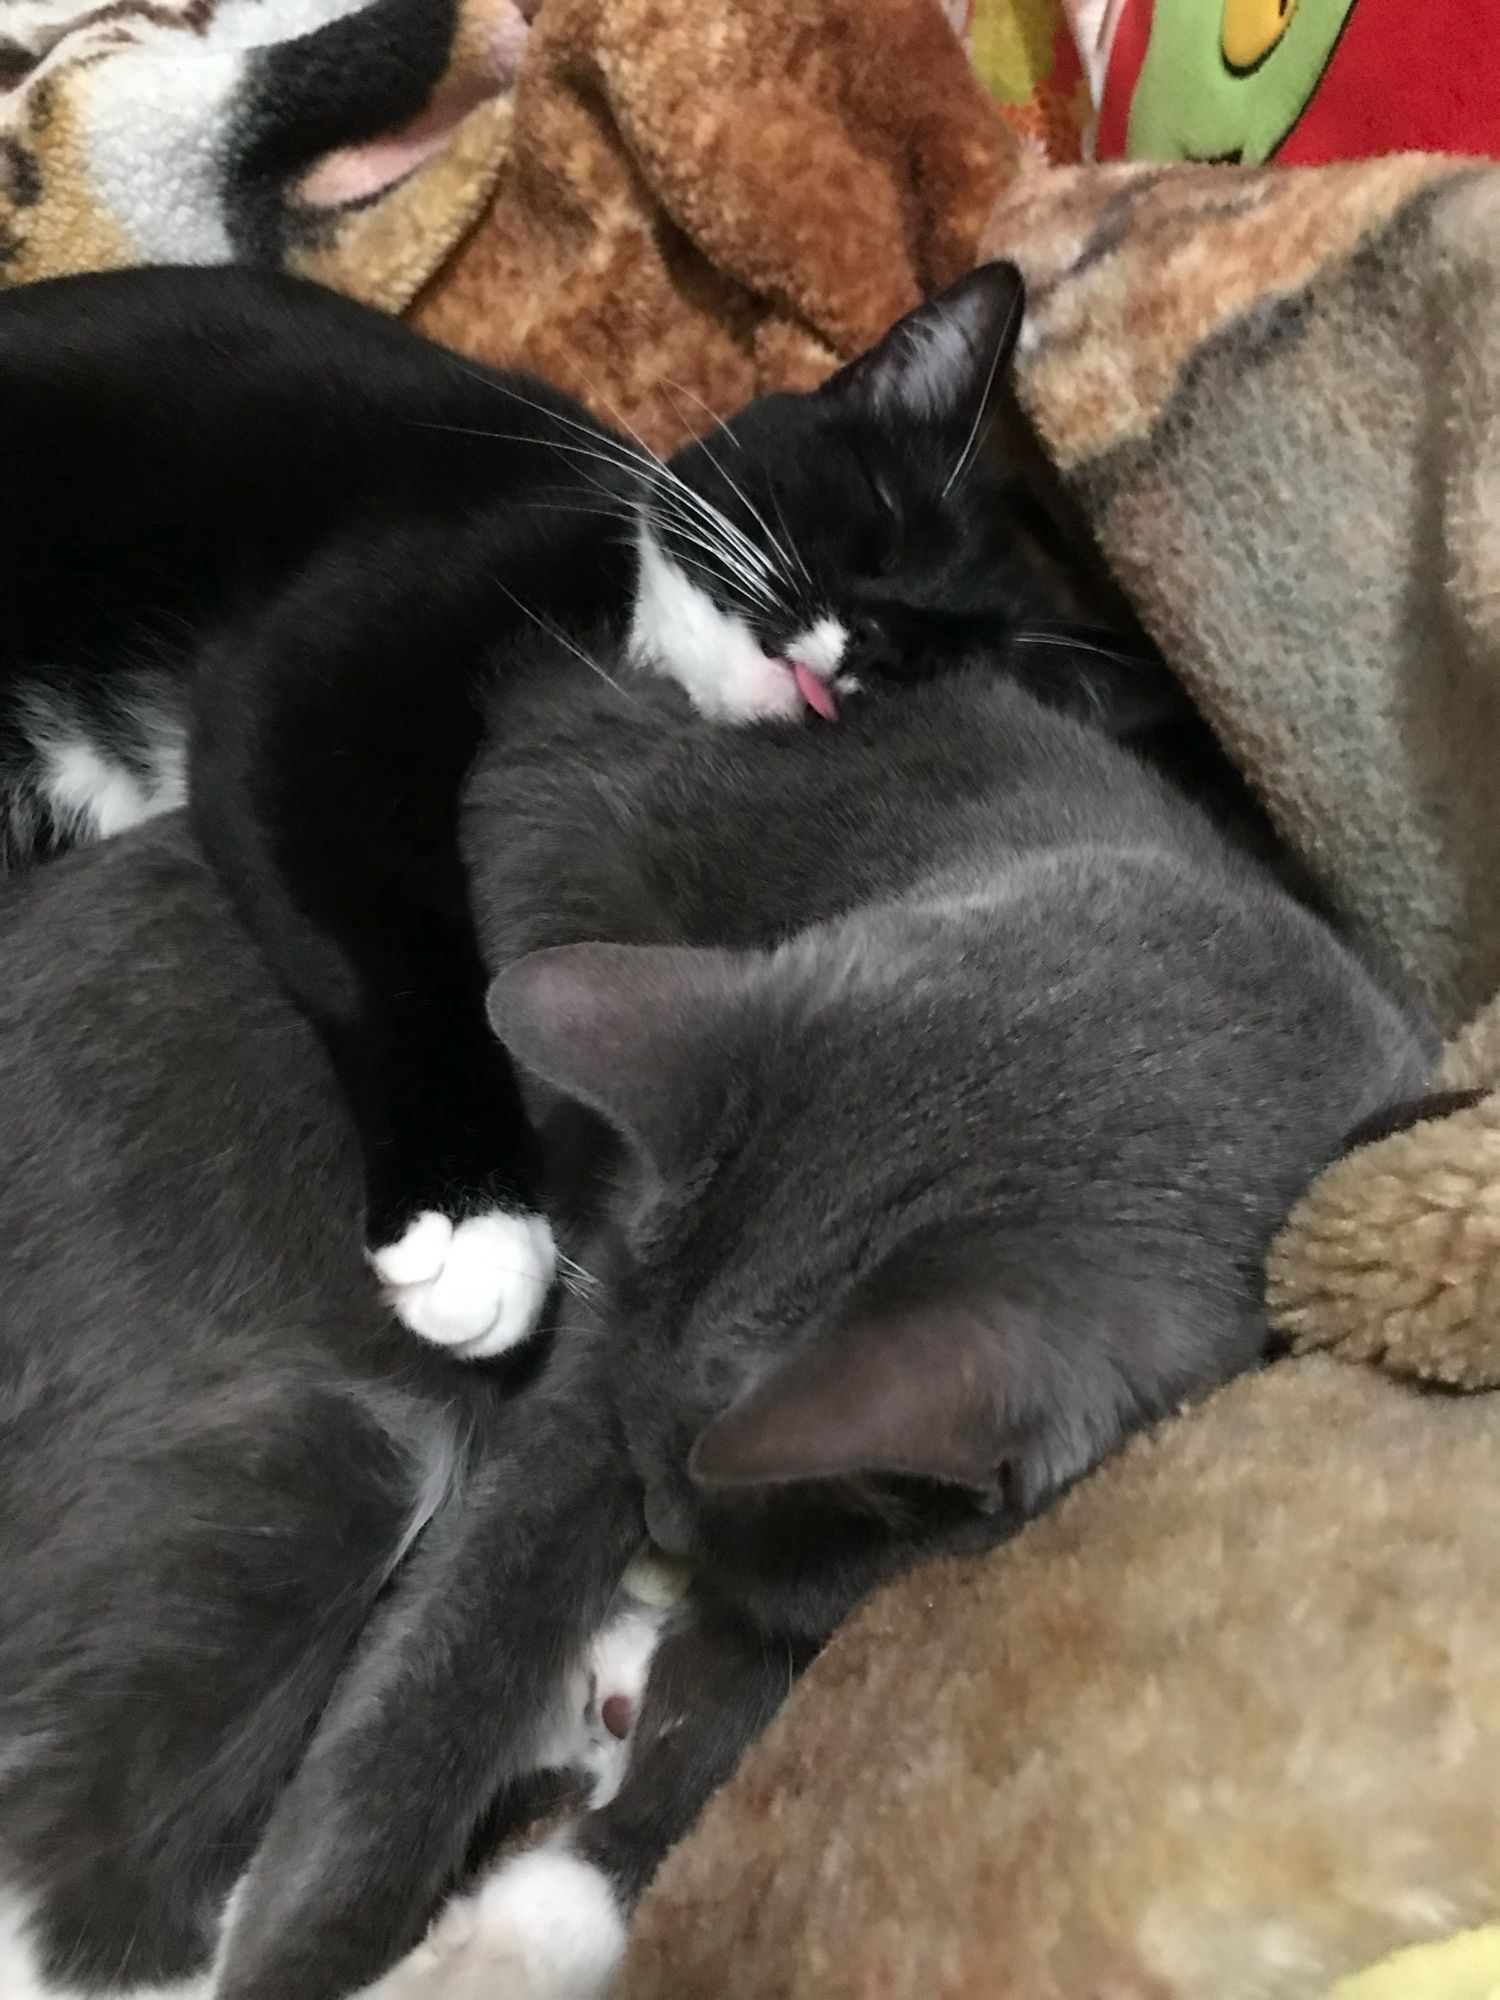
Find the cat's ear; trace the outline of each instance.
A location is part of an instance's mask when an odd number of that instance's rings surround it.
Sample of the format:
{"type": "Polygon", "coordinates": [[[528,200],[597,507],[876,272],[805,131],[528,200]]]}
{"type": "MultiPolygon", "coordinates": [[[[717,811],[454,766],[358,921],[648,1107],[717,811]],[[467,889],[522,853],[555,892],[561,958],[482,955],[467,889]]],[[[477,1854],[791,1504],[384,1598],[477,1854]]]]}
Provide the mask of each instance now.
{"type": "Polygon", "coordinates": [[[1024,310],[1024,286],[1019,271],[1010,263],[994,262],[980,266],[896,323],[881,341],[836,374],[824,388],[827,395],[853,400],[880,418],[903,415],[921,422],[973,424],[978,421],[993,390],[1005,377],[1021,327],[1024,310]]]}
{"type": "Polygon", "coordinates": [[[1122,1342],[1151,1349],[1158,1333],[1171,1341],[1178,1330],[1154,1319],[1155,1302],[1063,1270],[1038,1283],[1016,1285],[987,1247],[933,1245],[881,1273],[834,1326],[811,1339],[698,1437],[689,1457],[689,1474],[707,1494],[751,1493],[800,1483],[901,1474],[970,1489],[996,1504],[1025,1512],[1094,1463],[1140,1414],[1115,1351],[1122,1342]]]}
{"type": "Polygon", "coordinates": [[[722,1074],[735,1019],[751,976],[752,955],[703,948],[585,943],[536,950],[497,976],[488,991],[487,1012],[492,1027],[518,1064],[563,1094],[597,1112],[653,1164],[668,1169],[683,1134],[707,1098],[712,1074],[722,1074]]]}

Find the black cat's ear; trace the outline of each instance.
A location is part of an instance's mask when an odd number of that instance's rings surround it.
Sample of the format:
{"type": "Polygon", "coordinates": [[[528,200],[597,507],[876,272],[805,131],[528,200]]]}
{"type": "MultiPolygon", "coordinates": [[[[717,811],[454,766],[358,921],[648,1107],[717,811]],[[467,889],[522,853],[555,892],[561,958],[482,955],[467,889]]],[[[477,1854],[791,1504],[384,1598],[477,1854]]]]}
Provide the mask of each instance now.
{"type": "Polygon", "coordinates": [[[700,948],[587,943],[536,950],[497,976],[490,987],[486,1006],[491,1026],[519,1065],[566,1096],[593,1109],[660,1169],[668,1167],[683,1133],[707,1098],[712,1074],[722,1074],[734,1018],[751,977],[752,955],[700,948]]]}
{"type": "Polygon", "coordinates": [[[1175,1348],[1182,1330],[1150,1300],[1122,1287],[1059,1270],[1040,1284],[1015,1284],[990,1248],[960,1243],[927,1247],[880,1272],[836,1325],[812,1338],[698,1437],[689,1457],[688,1472],[703,1492],[728,1496],[802,1483],[886,1475],[910,1476],[967,1488],[995,1503],[1024,1512],[1085,1470],[1117,1442],[1138,1410],[1116,1351],[1127,1343],[1148,1380],[1153,1347],[1175,1348]]]}
{"type": "Polygon", "coordinates": [[[878,343],[831,378],[823,393],[855,401],[880,419],[902,415],[919,422],[972,424],[978,421],[995,386],[1004,378],[1022,325],[1025,289],[1019,271],[1009,263],[993,262],[976,268],[937,296],[903,317],[878,343]]]}

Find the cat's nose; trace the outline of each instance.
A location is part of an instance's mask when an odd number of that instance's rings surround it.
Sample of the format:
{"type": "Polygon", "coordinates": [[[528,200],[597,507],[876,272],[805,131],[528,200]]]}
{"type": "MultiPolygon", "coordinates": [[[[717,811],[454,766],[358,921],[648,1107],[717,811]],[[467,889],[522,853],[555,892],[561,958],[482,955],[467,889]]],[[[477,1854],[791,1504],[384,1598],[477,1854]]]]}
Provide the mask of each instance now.
{"type": "Polygon", "coordinates": [[[897,663],[896,651],[888,630],[880,619],[870,614],[862,614],[851,620],[848,627],[848,638],[841,663],[842,670],[856,674],[885,672],[897,663]]]}

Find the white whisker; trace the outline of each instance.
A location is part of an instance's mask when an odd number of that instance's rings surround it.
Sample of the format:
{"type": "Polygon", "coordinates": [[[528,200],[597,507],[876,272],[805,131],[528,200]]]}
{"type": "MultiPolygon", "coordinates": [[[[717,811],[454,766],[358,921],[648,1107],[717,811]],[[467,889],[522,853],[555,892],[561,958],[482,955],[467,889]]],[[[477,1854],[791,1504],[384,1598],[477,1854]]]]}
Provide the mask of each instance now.
{"type": "Polygon", "coordinates": [[[655,487],[669,481],[671,494],[694,505],[711,527],[735,543],[747,560],[753,559],[769,572],[774,568],[766,556],[742,531],[652,452],[640,435],[607,400],[586,383],[597,400],[634,439],[635,449],[621,437],[590,425],[525,394],[509,382],[490,378],[459,363],[465,372],[480,383],[586,439],[592,450],[556,440],[436,423],[421,426],[501,441],[544,444],[551,448],[644,473],[655,487]]]}
{"type": "Polygon", "coordinates": [[[671,378],[662,378],[662,387],[670,394],[680,394],[687,397],[709,417],[711,424],[715,429],[723,429],[728,440],[737,451],[743,448],[739,440],[725,427],[723,418],[692,390],[671,378]]]}
{"type": "Polygon", "coordinates": [[[545,618],[496,577],[495,585],[520,612],[566,651],[596,674],[625,699],[638,706],[636,698],[602,667],[597,660],[551,621],[545,618]]]}
{"type": "Polygon", "coordinates": [[[685,568],[693,570],[707,582],[722,587],[726,582],[735,583],[764,608],[771,610],[783,609],[776,597],[763,587],[745,578],[736,579],[722,564],[718,566],[694,559],[680,548],[674,548],[671,553],[672,560],[685,568]]]}
{"type": "MultiPolygon", "coordinates": [[[[787,551],[743,492],[735,486],[750,512],[759,520],[776,552],[774,556],[744,533],[734,521],[655,455],[617,411],[611,412],[636,443],[548,406],[512,384],[466,369],[477,380],[543,419],[540,433],[517,433],[438,423],[424,426],[554,452],[573,465],[573,475],[608,503],[605,508],[578,508],[578,512],[607,515],[618,506],[622,522],[633,511],[638,518],[654,516],[673,538],[675,558],[709,584],[730,589],[765,612],[787,612],[783,583],[789,573],[787,551]],[[622,490],[611,481],[623,474],[635,491],[622,490]],[[588,467],[596,465],[613,478],[591,477],[588,467]]],[[[510,592],[518,608],[612,685],[618,685],[603,669],[510,592]]],[[[566,500],[531,503],[568,508],[566,500]]]]}
{"type": "Polygon", "coordinates": [[[789,573],[792,559],[791,553],[776,534],[763,514],[738,482],[729,473],[722,460],[715,455],[710,446],[709,435],[698,439],[699,446],[763,531],[772,549],[779,555],[783,569],[789,573]]]}

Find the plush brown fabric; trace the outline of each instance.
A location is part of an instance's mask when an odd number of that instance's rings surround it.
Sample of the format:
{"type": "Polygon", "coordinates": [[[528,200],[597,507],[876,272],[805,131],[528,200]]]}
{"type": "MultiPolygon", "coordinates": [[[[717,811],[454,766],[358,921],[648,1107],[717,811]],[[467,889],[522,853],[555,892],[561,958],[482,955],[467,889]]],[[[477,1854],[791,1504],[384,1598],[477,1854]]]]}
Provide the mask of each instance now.
{"type": "Polygon", "coordinates": [[[919,299],[972,264],[984,218],[1018,169],[1023,147],[977,79],[937,0],[546,0],[460,0],[451,17],[425,0],[371,0],[309,33],[301,0],[263,0],[255,53],[244,48],[244,13],[213,0],[61,0],[54,18],[1,38],[0,161],[0,284],[131,262],[246,260],[282,264],[392,311],[472,355],[536,369],[666,446],[762,389],[812,385],[919,299]]]}
{"type": "Polygon", "coordinates": [[[1020,148],[969,69],[961,47],[933,0],[549,0],[534,24],[518,84],[510,155],[483,220],[414,306],[415,325],[486,360],[532,367],[664,446],[760,389],[812,385],[910,306],[973,263],[980,229],[998,191],[1016,172],[1020,148]]]}
{"type": "Polygon", "coordinates": [[[620,2000],[1310,2000],[1396,1947],[1500,1916],[1500,1481],[1500,1401],[1422,1397],[1373,1372],[1310,1359],[1231,1386],[1200,1411],[1136,1445],[991,1559],[933,1566],[884,1593],[840,1635],[687,1843],[670,1859],[642,1911],[620,2000]]]}

